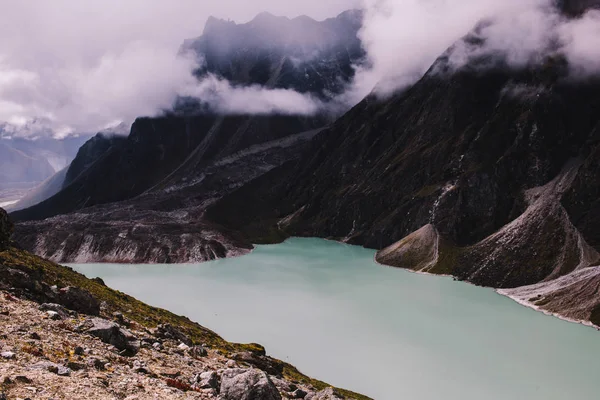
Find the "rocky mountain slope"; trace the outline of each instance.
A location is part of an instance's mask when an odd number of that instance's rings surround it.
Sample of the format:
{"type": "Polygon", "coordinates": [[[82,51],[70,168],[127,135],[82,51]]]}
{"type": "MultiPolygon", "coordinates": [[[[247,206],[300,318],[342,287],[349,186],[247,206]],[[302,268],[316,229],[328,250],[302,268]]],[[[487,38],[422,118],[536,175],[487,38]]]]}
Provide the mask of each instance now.
{"type": "Polygon", "coordinates": [[[207,22],[202,37],[185,41],[181,51],[193,51],[203,64],[196,74],[201,79],[208,74],[212,74],[239,85],[254,84],[275,88],[290,89],[303,93],[310,93],[323,98],[340,93],[351,80],[354,75],[354,65],[361,62],[365,55],[361,42],[357,36],[362,24],[362,12],[357,10],[349,10],[334,18],[320,21],[304,16],[292,19],[262,13],[248,23],[240,24],[210,17],[207,22]]]}
{"type": "Polygon", "coordinates": [[[600,148],[600,80],[567,80],[568,65],[560,55],[550,56],[542,65],[513,69],[487,54],[457,69],[444,54],[424,77],[411,88],[384,101],[369,97],[312,140],[311,147],[297,162],[284,165],[218,201],[206,211],[208,219],[232,229],[240,230],[250,242],[274,242],[289,236],[319,236],[380,249],[377,259],[382,263],[418,271],[450,275],[480,285],[495,287],[527,304],[572,319],[600,324],[600,295],[597,290],[600,259],[598,181],[598,152],[600,148]]]}
{"type": "Polygon", "coordinates": [[[311,400],[368,399],[361,395],[335,388],[307,377],[290,365],[267,356],[264,348],[257,344],[240,344],[228,343],[213,332],[185,318],[146,305],[126,295],[107,288],[100,279],[90,280],[68,268],[46,261],[14,247],[10,240],[11,225],[5,212],[0,210],[0,398],[79,398],[102,399],[143,398],[181,399],[216,399],[225,400],[258,399],[272,400],[301,398],[311,400]]]}
{"type": "MultiPolygon", "coordinates": [[[[29,250],[58,262],[120,261],[125,262],[193,262],[240,254],[252,247],[240,241],[237,234],[203,220],[203,211],[210,203],[245,183],[298,156],[316,131],[330,122],[330,116],[318,115],[309,117],[289,115],[218,115],[182,101],[174,110],[158,118],[140,118],[133,124],[130,135],[125,139],[94,138],[83,147],[67,173],[65,187],[58,193],[37,205],[11,213],[19,223],[15,234],[18,241],[29,250]]],[[[360,13],[347,12],[334,19],[318,22],[305,18],[291,20],[262,15],[248,24],[240,25],[209,20],[203,36],[185,44],[210,63],[218,58],[227,64],[215,64],[204,72],[231,79],[233,83],[300,88],[317,96],[334,90],[351,76],[339,70],[352,71],[352,65],[364,55],[356,35],[360,25],[360,13]],[[216,54],[211,44],[220,34],[239,38],[228,52],[216,54]],[[291,75],[284,68],[287,62],[303,55],[311,72],[297,70],[291,75]],[[291,34],[306,31],[313,32],[301,43],[290,44],[291,34]],[[242,71],[252,66],[262,69],[260,74],[231,75],[229,70],[242,71]],[[273,44],[262,40],[267,33],[284,41],[273,44]],[[324,80],[315,83],[315,75],[324,80]],[[343,60],[337,58],[342,53],[346,56],[343,60]],[[266,74],[268,83],[261,81],[266,74]]]]}
{"type": "MultiPolygon", "coordinates": [[[[39,221],[22,222],[17,225],[15,237],[21,245],[37,254],[58,262],[110,262],[155,263],[196,262],[243,254],[251,249],[251,245],[240,240],[237,233],[205,221],[202,215],[207,206],[219,198],[266,172],[297,157],[318,130],[312,130],[264,142],[260,144],[227,151],[221,156],[215,151],[206,153],[208,148],[219,149],[218,135],[210,136],[214,142],[209,141],[201,142],[180,166],[169,174],[154,182],[155,187],[129,200],[83,208],[75,212],[39,221]]],[[[82,192],[70,191],[70,187],[32,210],[41,209],[48,204],[52,205],[55,200],[58,204],[72,192],[75,196],[82,192]]],[[[244,124],[245,130],[230,130],[232,134],[252,131],[253,124],[244,124]]],[[[263,118],[255,122],[274,124],[275,119],[263,118]]],[[[262,135],[278,131],[256,130],[256,134],[262,135]]],[[[136,168],[132,173],[144,174],[144,169],[136,168]]],[[[234,143],[229,136],[229,141],[224,141],[223,145],[234,143]]],[[[282,124],[291,119],[282,118],[282,124]]],[[[83,180],[82,185],[87,185],[89,181],[83,180]]],[[[18,212],[12,215],[22,215],[18,212]]]]}

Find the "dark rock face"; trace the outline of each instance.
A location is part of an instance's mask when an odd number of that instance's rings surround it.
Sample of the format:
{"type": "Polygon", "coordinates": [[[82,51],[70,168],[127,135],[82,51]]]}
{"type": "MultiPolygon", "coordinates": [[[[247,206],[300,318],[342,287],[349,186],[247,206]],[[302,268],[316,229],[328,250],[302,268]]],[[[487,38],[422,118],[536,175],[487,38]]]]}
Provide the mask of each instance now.
{"type": "Polygon", "coordinates": [[[110,135],[99,133],[84,144],[79,150],[75,158],[71,163],[67,171],[63,185],[64,188],[77,179],[77,177],[89,168],[92,164],[98,160],[113,146],[118,146],[126,141],[126,137],[110,135]]]}
{"type": "Polygon", "coordinates": [[[164,339],[168,339],[178,341],[187,345],[188,346],[192,346],[193,344],[192,340],[186,335],[181,332],[171,325],[169,324],[162,324],[157,327],[154,333],[156,337],[164,339]]]}
{"type": "Polygon", "coordinates": [[[43,269],[35,269],[12,267],[0,264],[0,289],[8,290],[22,297],[43,303],[42,308],[56,312],[62,315],[66,314],[63,307],[76,312],[91,315],[99,315],[99,303],[90,293],[83,289],[74,287],[69,287],[58,290],[44,282],[45,275],[43,269]]]}
{"type": "MultiPolygon", "coordinates": [[[[57,262],[173,263],[182,262],[199,262],[243,254],[253,247],[251,243],[244,241],[238,233],[203,220],[203,211],[212,202],[266,172],[298,156],[318,131],[309,131],[262,143],[239,150],[235,146],[221,156],[211,153],[202,154],[202,147],[160,184],[146,193],[130,200],[87,208],[76,213],[64,215],[40,221],[33,221],[18,224],[14,238],[20,245],[39,255],[57,262]]],[[[267,138],[272,132],[267,124],[264,129],[255,131],[258,137],[267,138]]],[[[230,138],[229,145],[237,142],[230,138]]]]}
{"type": "MultiPolygon", "coordinates": [[[[193,117],[140,118],[135,122],[127,139],[115,142],[89,167],[77,175],[75,180],[54,196],[35,206],[12,213],[14,221],[38,220],[79,210],[91,206],[130,199],[158,185],[163,188],[189,178],[193,174],[200,175],[204,166],[219,158],[234,154],[248,147],[319,127],[325,123],[323,119],[286,116],[240,116],[220,117],[208,115],[201,115],[193,117]]],[[[77,174],[79,164],[86,164],[85,148],[83,154],[75,163],[72,175],[77,174]]],[[[90,150],[95,156],[94,145],[92,141],[90,150]]]]}
{"type": "Polygon", "coordinates": [[[563,11],[569,15],[579,15],[591,9],[600,8],[600,0],[559,0],[559,5],[563,11]]]}
{"type": "Polygon", "coordinates": [[[261,355],[255,354],[251,352],[244,352],[240,353],[232,354],[232,358],[238,361],[241,361],[253,366],[271,375],[277,376],[281,376],[283,372],[283,364],[274,362],[271,358],[261,355]]]}
{"type": "Polygon", "coordinates": [[[236,84],[256,84],[294,90],[304,93],[312,93],[322,97],[341,92],[354,75],[353,64],[361,62],[365,54],[357,34],[362,24],[362,12],[355,10],[342,13],[338,17],[319,22],[305,16],[292,19],[277,17],[267,13],[262,13],[249,23],[237,25],[233,22],[209,18],[202,37],[188,40],[184,43],[183,50],[192,50],[204,60],[204,66],[196,73],[200,77],[209,73],[226,79],[236,84]]]}
{"type": "Polygon", "coordinates": [[[300,161],[280,167],[219,201],[207,211],[207,218],[233,229],[239,229],[253,242],[271,242],[290,235],[328,237],[381,250],[404,239],[400,253],[389,252],[387,258],[402,260],[398,265],[415,269],[430,268],[432,272],[449,273],[478,284],[497,287],[515,287],[552,279],[598,263],[597,194],[598,171],[597,152],[600,100],[600,82],[575,82],[562,80],[560,63],[548,62],[549,71],[535,68],[516,71],[501,67],[485,70],[467,67],[453,73],[443,73],[445,61],[442,57],[423,79],[410,89],[383,102],[368,98],[315,138],[300,161]],[[440,246],[438,252],[425,251],[423,242],[440,246]],[[428,225],[432,234],[410,235],[428,225]],[[406,262],[411,256],[417,263],[406,262]]]}
{"type": "Polygon", "coordinates": [[[99,315],[100,309],[100,304],[90,293],[82,289],[75,287],[67,287],[59,290],[58,297],[60,304],[71,310],[90,315],[99,315]]]}
{"type": "Polygon", "coordinates": [[[12,222],[9,218],[8,215],[4,209],[0,208],[0,249],[4,248],[9,244],[10,240],[14,227],[12,222]]]}

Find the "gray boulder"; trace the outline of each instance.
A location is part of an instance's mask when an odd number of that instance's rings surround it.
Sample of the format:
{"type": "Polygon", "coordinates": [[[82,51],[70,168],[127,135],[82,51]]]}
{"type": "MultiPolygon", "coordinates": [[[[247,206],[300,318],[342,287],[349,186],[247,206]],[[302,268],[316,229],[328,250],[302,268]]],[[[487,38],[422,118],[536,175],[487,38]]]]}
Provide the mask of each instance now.
{"type": "Polygon", "coordinates": [[[61,288],[58,294],[58,302],[66,308],[85,314],[92,315],[99,315],[100,309],[100,304],[88,291],[75,287],[61,288]]]}
{"type": "Polygon", "coordinates": [[[93,318],[85,323],[91,327],[87,331],[88,334],[99,338],[105,343],[112,345],[126,355],[132,355],[137,353],[140,348],[140,341],[129,331],[120,327],[119,325],[113,322],[99,318],[93,318]]]}
{"type": "Polygon", "coordinates": [[[214,371],[208,371],[195,375],[191,382],[195,388],[204,389],[218,389],[218,374],[214,371]]]}
{"type": "Polygon", "coordinates": [[[71,313],[64,307],[58,304],[50,303],[44,303],[40,305],[39,309],[42,311],[49,311],[57,313],[60,317],[62,319],[64,319],[69,318],[71,313]]]}
{"type": "Polygon", "coordinates": [[[265,372],[257,369],[228,369],[221,372],[221,382],[219,400],[281,400],[282,398],[278,390],[265,372]]]}
{"type": "Polygon", "coordinates": [[[178,341],[183,343],[186,345],[191,347],[193,344],[192,340],[186,335],[171,325],[169,324],[160,324],[154,332],[155,336],[162,339],[168,339],[178,341]]]}

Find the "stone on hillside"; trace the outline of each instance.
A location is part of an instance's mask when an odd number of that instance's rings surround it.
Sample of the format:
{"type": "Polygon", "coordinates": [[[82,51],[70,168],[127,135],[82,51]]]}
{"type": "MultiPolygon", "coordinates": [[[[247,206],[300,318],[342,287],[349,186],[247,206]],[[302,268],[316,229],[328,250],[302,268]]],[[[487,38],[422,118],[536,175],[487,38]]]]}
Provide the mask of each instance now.
{"type": "Polygon", "coordinates": [[[60,289],[58,299],[60,304],[67,308],[84,314],[93,315],[99,315],[100,309],[100,305],[96,298],[94,298],[88,291],[75,287],[65,287],[67,288],[60,289]]]}
{"type": "Polygon", "coordinates": [[[261,370],[266,372],[271,375],[280,376],[283,372],[283,365],[268,357],[259,355],[252,352],[242,352],[233,354],[232,357],[235,360],[244,362],[253,366],[261,370]]]}
{"type": "Polygon", "coordinates": [[[10,351],[8,351],[0,353],[0,356],[4,359],[8,360],[12,360],[16,358],[16,354],[15,353],[10,351]]]}
{"type": "Polygon", "coordinates": [[[191,350],[191,355],[194,357],[198,358],[202,357],[206,357],[208,354],[207,350],[202,346],[194,346],[191,350]]]}
{"type": "Polygon", "coordinates": [[[56,374],[60,376],[70,376],[71,372],[71,369],[65,366],[48,361],[41,361],[31,366],[32,369],[39,369],[47,371],[56,374]]]}
{"type": "Polygon", "coordinates": [[[72,313],[64,307],[58,304],[52,303],[44,303],[40,305],[39,309],[42,311],[51,311],[55,312],[59,314],[61,318],[65,319],[70,317],[72,313]]]}
{"type": "Polygon", "coordinates": [[[157,351],[159,351],[163,349],[163,345],[161,343],[157,342],[156,342],[152,344],[153,349],[157,351]]]}
{"type": "Polygon", "coordinates": [[[214,371],[208,371],[195,375],[192,380],[192,383],[195,388],[206,389],[216,389],[218,386],[218,374],[214,371]]]}
{"type": "Polygon", "coordinates": [[[330,387],[318,392],[313,396],[309,398],[311,399],[309,400],[343,400],[345,397],[341,395],[336,392],[333,388],[330,387]]]}
{"type": "Polygon", "coordinates": [[[61,315],[57,312],[53,311],[47,311],[46,313],[49,319],[54,320],[59,320],[63,319],[61,315]]]}
{"type": "Polygon", "coordinates": [[[177,348],[182,351],[185,351],[190,350],[190,346],[189,346],[184,343],[180,343],[177,348]]]}
{"type": "Polygon", "coordinates": [[[192,346],[193,344],[192,340],[186,335],[180,331],[169,324],[160,324],[156,329],[154,333],[156,337],[164,339],[169,339],[181,342],[188,346],[192,346]]]}
{"type": "Polygon", "coordinates": [[[140,346],[140,342],[132,333],[127,330],[122,328],[116,323],[99,318],[94,318],[86,323],[91,324],[91,328],[87,330],[87,333],[93,336],[100,338],[103,342],[114,346],[115,348],[128,354],[136,354],[139,350],[140,346]]]}
{"type": "Polygon", "coordinates": [[[297,399],[305,399],[308,394],[309,393],[299,388],[292,393],[292,398],[297,399]]]}
{"type": "Polygon", "coordinates": [[[219,400],[282,400],[281,395],[266,373],[257,369],[229,369],[222,371],[221,377],[220,393],[219,400]]]}

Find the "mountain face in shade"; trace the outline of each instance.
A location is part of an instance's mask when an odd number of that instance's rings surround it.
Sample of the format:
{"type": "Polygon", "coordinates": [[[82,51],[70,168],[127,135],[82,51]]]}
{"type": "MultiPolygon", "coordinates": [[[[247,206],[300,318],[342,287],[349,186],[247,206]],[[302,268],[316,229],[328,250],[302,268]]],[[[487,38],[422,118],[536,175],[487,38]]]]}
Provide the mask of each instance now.
{"type": "Polygon", "coordinates": [[[562,10],[566,13],[570,15],[579,15],[591,9],[600,8],[600,0],[560,0],[559,4],[562,10]]]}
{"type": "Polygon", "coordinates": [[[43,219],[97,205],[131,199],[153,188],[162,189],[193,179],[201,174],[204,167],[221,158],[232,155],[249,147],[320,127],[325,123],[322,119],[287,116],[229,116],[200,115],[193,117],[168,116],[159,118],[140,118],[132,126],[130,135],[126,138],[119,137],[109,140],[98,136],[82,148],[67,174],[67,185],[56,195],[35,206],[13,213],[12,217],[17,221],[43,219]]]}
{"type": "Polygon", "coordinates": [[[102,157],[112,146],[119,146],[126,141],[126,137],[107,134],[99,133],[87,141],[78,151],[76,156],[67,169],[63,185],[64,188],[74,181],[77,177],[88,169],[91,165],[102,157]]]}
{"type": "MultiPolygon", "coordinates": [[[[168,186],[168,181],[186,178],[188,158],[193,156],[199,166],[250,147],[321,127],[329,122],[328,117],[270,116],[248,116],[241,115],[221,116],[198,107],[197,102],[181,99],[174,112],[160,118],[140,118],[133,125],[128,139],[97,136],[83,146],[67,172],[63,191],[44,203],[13,214],[16,220],[41,219],[78,210],[86,207],[129,199],[141,194],[157,185],[168,186]]],[[[235,84],[258,85],[297,89],[318,96],[342,90],[353,74],[353,64],[360,61],[364,54],[357,33],[361,26],[362,12],[348,11],[334,18],[319,22],[306,17],[290,19],[263,13],[247,24],[238,24],[209,18],[202,37],[185,42],[184,49],[191,49],[206,62],[205,69],[197,74],[211,73],[230,80],[235,84]]]]}
{"type": "Polygon", "coordinates": [[[365,54],[357,34],[361,27],[362,19],[362,11],[353,10],[344,12],[335,18],[319,21],[303,16],[292,19],[274,16],[268,13],[262,13],[246,24],[237,24],[233,22],[209,18],[201,37],[184,42],[183,50],[194,52],[203,65],[197,72],[199,78],[209,73],[226,79],[234,84],[243,85],[256,84],[274,88],[292,89],[304,93],[312,93],[324,97],[341,92],[354,76],[353,65],[361,62],[365,54]]]}
{"type": "Polygon", "coordinates": [[[543,65],[514,70],[498,62],[476,60],[457,70],[444,55],[414,87],[383,101],[369,97],[313,139],[310,149],[297,161],[283,165],[218,201],[207,210],[207,219],[242,232],[249,243],[277,242],[289,236],[319,236],[380,249],[377,259],[382,263],[419,271],[451,275],[481,285],[502,288],[520,301],[572,318],[600,324],[600,296],[594,289],[600,281],[599,179],[600,123],[600,80],[566,80],[566,63],[559,55],[547,59],[543,65]]]}

